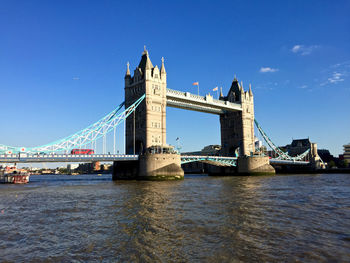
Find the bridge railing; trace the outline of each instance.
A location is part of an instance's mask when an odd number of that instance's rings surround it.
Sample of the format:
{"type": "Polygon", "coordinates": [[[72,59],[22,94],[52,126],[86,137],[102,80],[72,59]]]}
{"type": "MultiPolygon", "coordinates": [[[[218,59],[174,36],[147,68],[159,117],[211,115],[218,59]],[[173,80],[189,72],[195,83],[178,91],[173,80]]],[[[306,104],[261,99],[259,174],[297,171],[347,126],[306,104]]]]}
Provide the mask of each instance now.
{"type": "Polygon", "coordinates": [[[93,154],[89,155],[85,154],[26,154],[20,153],[22,154],[0,154],[0,158],[2,159],[11,158],[11,159],[16,158],[37,158],[35,159],[44,158],[42,159],[49,158],[100,158],[98,157],[104,158],[109,157],[113,158],[124,157],[138,157],[138,155],[134,155],[116,154],[93,154]]]}

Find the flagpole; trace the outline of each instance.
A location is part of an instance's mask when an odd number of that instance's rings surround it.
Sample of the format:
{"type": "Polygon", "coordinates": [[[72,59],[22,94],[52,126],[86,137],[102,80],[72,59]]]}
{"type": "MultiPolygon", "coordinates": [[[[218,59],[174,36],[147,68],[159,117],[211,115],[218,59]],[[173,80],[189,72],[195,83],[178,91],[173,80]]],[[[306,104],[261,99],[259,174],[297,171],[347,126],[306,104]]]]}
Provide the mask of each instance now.
{"type": "Polygon", "coordinates": [[[217,99],[219,99],[219,95],[218,86],[216,86],[213,90],[213,91],[217,91],[217,99]]]}
{"type": "Polygon", "coordinates": [[[197,82],[199,81],[195,82],[191,85],[196,86],[197,86],[198,92],[198,97],[199,95],[199,82],[197,82]]]}

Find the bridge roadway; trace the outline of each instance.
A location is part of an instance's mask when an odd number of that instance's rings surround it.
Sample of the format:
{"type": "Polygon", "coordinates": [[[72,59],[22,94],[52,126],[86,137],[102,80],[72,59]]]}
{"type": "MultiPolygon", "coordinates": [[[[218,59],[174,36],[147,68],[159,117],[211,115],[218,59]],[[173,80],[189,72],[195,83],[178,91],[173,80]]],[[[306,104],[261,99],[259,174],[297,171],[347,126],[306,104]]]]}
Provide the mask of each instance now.
{"type": "MultiPolygon", "coordinates": [[[[0,154],[0,163],[37,163],[44,162],[42,163],[51,162],[95,162],[99,161],[102,162],[125,161],[134,161],[138,160],[139,156],[137,155],[111,154],[101,154],[83,155],[61,154],[29,154],[22,153],[18,154],[0,154]]],[[[237,157],[209,156],[204,156],[182,155],[181,160],[182,164],[196,161],[203,162],[215,165],[224,166],[236,166],[237,157]]],[[[270,164],[289,165],[308,165],[310,162],[302,161],[284,160],[274,159],[270,159],[270,164]]]]}
{"type": "Polygon", "coordinates": [[[101,154],[83,155],[61,154],[25,154],[21,153],[20,155],[16,154],[0,155],[0,163],[23,163],[56,162],[94,162],[101,161],[105,162],[112,161],[127,161],[138,160],[138,155],[111,154],[101,154]]]}
{"type": "Polygon", "coordinates": [[[167,106],[189,110],[192,110],[206,113],[217,114],[222,114],[226,111],[242,111],[242,107],[241,104],[215,99],[211,95],[201,96],[189,93],[190,92],[182,92],[177,90],[167,89],[166,98],[167,96],[167,106]]]}

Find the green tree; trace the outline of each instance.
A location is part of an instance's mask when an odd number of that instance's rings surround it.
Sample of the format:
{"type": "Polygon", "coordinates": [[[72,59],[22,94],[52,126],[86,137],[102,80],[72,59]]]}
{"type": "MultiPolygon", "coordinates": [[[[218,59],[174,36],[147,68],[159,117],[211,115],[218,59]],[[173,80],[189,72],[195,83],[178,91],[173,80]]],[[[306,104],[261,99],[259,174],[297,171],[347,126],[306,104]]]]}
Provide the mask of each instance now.
{"type": "Polygon", "coordinates": [[[59,173],[62,174],[68,174],[68,172],[67,168],[58,168],[59,173]]]}
{"type": "Polygon", "coordinates": [[[332,159],[328,164],[329,168],[337,167],[336,166],[336,165],[334,161],[332,159]]]}
{"type": "Polygon", "coordinates": [[[342,168],[346,168],[350,165],[349,164],[347,160],[341,160],[339,163],[339,167],[342,168]]]}

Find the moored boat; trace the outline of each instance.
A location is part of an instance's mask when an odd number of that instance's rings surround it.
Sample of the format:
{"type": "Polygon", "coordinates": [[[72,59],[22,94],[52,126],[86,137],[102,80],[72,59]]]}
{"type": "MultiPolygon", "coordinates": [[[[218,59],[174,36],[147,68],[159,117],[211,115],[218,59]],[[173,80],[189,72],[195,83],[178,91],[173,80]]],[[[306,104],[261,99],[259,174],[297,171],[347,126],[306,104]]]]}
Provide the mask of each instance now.
{"type": "Polygon", "coordinates": [[[0,183],[4,183],[19,184],[24,184],[29,182],[29,180],[30,174],[23,172],[14,171],[10,173],[3,172],[5,173],[0,173],[0,183]]]}

